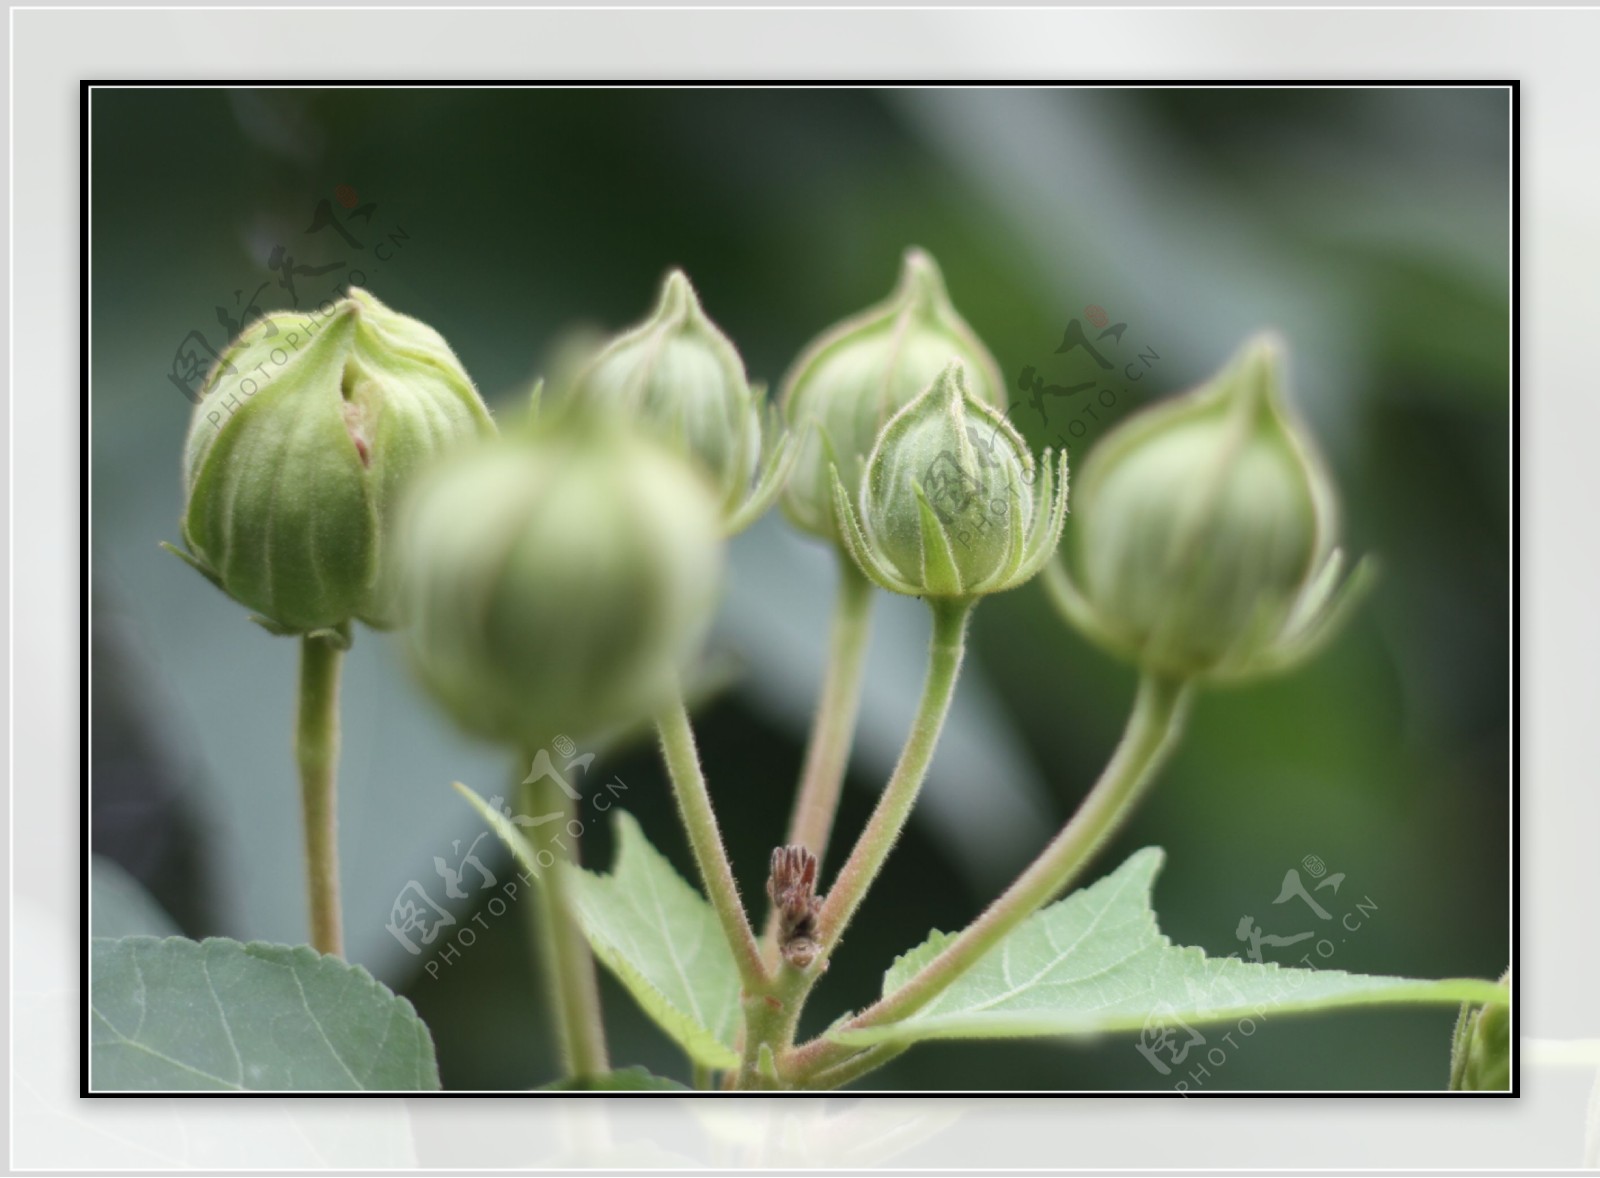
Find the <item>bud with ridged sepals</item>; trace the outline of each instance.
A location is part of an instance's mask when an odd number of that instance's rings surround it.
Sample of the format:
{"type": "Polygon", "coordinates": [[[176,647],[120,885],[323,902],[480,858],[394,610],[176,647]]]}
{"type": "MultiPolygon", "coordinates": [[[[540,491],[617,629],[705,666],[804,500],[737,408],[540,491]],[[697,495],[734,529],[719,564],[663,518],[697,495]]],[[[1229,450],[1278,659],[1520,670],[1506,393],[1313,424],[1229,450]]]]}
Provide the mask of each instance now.
{"type": "MultiPolygon", "coordinates": [[[[1449,1088],[1460,1091],[1509,1091],[1511,1086],[1510,1007],[1502,1004],[1465,1005],[1461,1009],[1454,1033],[1449,1088]]],[[[1501,980],[1503,985],[1512,982],[1509,969],[1501,980]]]]}
{"type": "Polygon", "coordinates": [[[853,500],[862,481],[865,458],[886,422],[920,394],[952,359],[962,362],[972,396],[1003,413],[1006,407],[1006,388],[995,358],[952,305],[939,269],[931,256],[918,248],[906,252],[898,285],[886,301],[827,330],[804,350],[784,380],[780,404],[791,429],[801,436],[799,455],[781,500],[788,517],[799,529],[826,539],[840,540],[834,515],[829,469],[836,464],[853,500]]]}
{"type": "Polygon", "coordinates": [[[836,469],[833,476],[835,507],[847,551],[872,582],[897,593],[938,598],[965,599],[1011,589],[1034,576],[1057,546],[1066,513],[1067,479],[1066,454],[1061,454],[1059,482],[1046,450],[1041,478],[1021,436],[999,412],[970,393],[960,361],[951,361],[926,390],[885,424],[868,459],[857,512],[836,469]]]}
{"type": "Polygon", "coordinates": [[[793,452],[777,420],[769,419],[763,429],[763,389],[751,386],[738,350],[705,312],[687,276],[675,269],[664,280],[656,307],[645,321],[609,341],[582,367],[567,394],[574,408],[611,413],[627,418],[701,467],[717,491],[727,533],[739,531],[761,515],[776,497],[793,452]]]}
{"type": "Polygon", "coordinates": [[[1240,679],[1286,669],[1320,646],[1366,579],[1366,567],[1339,588],[1342,554],[1335,546],[1338,506],[1331,480],[1309,437],[1284,405],[1281,348],[1273,336],[1261,336],[1248,343],[1221,374],[1192,393],[1146,409],[1115,429],[1092,451],[1076,479],[1076,532],[1068,545],[1074,574],[1053,562],[1046,577],[1056,601],[1069,620],[1103,645],[1153,673],[1173,678],[1240,679]]]}
{"type": "Polygon", "coordinates": [[[390,309],[364,290],[353,289],[324,316],[277,312],[255,321],[222,353],[193,415],[184,453],[185,506],[180,529],[187,552],[167,546],[257,615],[256,619],[275,633],[345,632],[352,618],[380,627],[394,624],[396,611],[387,553],[398,500],[418,471],[445,449],[466,438],[495,432],[490,416],[454,353],[433,328],[390,309]]]}
{"type": "Polygon", "coordinates": [[[559,733],[589,733],[639,722],[666,700],[680,671],[698,650],[714,612],[723,561],[721,523],[714,494],[699,471],[659,443],[606,419],[540,421],[494,442],[464,450],[423,482],[408,513],[401,556],[407,634],[412,660],[425,684],[466,731],[526,749],[540,747],[559,733]]]}

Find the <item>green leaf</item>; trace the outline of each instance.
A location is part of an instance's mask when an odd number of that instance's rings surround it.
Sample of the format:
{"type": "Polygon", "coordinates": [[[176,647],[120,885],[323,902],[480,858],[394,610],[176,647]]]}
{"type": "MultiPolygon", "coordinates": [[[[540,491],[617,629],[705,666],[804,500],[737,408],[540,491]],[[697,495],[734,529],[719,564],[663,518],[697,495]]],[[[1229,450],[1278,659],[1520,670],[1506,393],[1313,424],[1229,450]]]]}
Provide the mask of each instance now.
{"type": "Polygon", "coordinates": [[[619,810],[616,820],[618,854],[612,875],[572,870],[571,889],[574,911],[597,957],[623,982],[643,1009],[699,1064],[721,1070],[739,1064],[735,1045],[740,1013],[740,984],[735,963],[711,906],[673,870],[669,863],[650,845],[634,818],[619,810]]]}
{"type": "Polygon", "coordinates": [[[540,1090],[555,1091],[616,1091],[651,1090],[692,1091],[685,1085],[669,1078],[656,1076],[643,1067],[634,1066],[617,1070],[598,1076],[562,1079],[542,1086],[540,1090]]]}
{"type": "MultiPolygon", "coordinates": [[[[1250,963],[1233,958],[1210,958],[1199,948],[1174,946],[1159,930],[1149,896],[1165,855],[1156,847],[1133,854],[1115,873],[1028,918],[936,999],[901,1022],[878,1027],[830,1032],[834,1040],[852,1045],[937,1039],[1091,1035],[1115,1031],[1140,1031],[1153,1024],[1218,1022],[1253,1015],[1403,1003],[1507,1002],[1509,993],[1498,983],[1477,979],[1417,980],[1250,963]]],[[[884,993],[898,989],[955,938],[936,931],[928,941],[899,958],[885,976],[884,993]]]]}
{"type": "Polygon", "coordinates": [[[514,858],[533,879],[540,879],[545,868],[539,864],[533,847],[507,816],[487,802],[469,787],[460,782],[453,782],[452,786],[475,810],[512,853],[514,858]]]}
{"type": "Polygon", "coordinates": [[[392,994],[364,969],[301,946],[138,936],[118,939],[94,938],[91,951],[91,1087],[96,1091],[157,1090],[434,1090],[440,1087],[431,1036],[408,1002],[392,994]]]}

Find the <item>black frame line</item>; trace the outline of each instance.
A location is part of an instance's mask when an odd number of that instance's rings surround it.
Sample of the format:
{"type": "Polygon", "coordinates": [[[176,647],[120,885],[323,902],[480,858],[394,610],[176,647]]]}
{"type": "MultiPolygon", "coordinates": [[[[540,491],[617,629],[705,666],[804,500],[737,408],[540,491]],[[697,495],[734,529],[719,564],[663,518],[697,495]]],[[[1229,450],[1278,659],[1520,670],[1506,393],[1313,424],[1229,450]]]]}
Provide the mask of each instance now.
{"type": "Polygon", "coordinates": [[[821,1099],[848,1098],[1373,1099],[1488,1100],[1521,1098],[1521,83],[1519,79],[397,79],[310,81],[285,79],[227,80],[80,79],[80,1099],[821,1099]],[[1447,1091],[893,1090],[826,1092],[472,1090],[348,1092],[339,1090],[242,1092],[90,1090],[90,106],[93,89],[1509,89],[1510,101],[1511,614],[1511,1088],[1509,1092],[1447,1091]]]}

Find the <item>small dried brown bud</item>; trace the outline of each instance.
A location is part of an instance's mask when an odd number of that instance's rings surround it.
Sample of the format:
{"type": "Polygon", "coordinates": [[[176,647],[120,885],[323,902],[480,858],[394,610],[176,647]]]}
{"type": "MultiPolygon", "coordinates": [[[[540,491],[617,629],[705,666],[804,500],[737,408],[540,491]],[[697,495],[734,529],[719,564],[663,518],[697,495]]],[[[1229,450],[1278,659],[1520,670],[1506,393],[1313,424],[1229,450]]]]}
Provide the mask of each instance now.
{"type": "Polygon", "coordinates": [[[781,950],[784,960],[798,970],[806,970],[814,963],[820,951],[820,946],[809,937],[797,936],[784,943],[781,950]]]}
{"type": "Polygon", "coordinates": [[[803,846],[793,845],[773,849],[767,892],[776,909],[778,918],[778,942],[783,959],[795,969],[808,969],[817,959],[821,949],[815,938],[815,919],[822,904],[815,891],[818,867],[817,858],[803,846]]]}

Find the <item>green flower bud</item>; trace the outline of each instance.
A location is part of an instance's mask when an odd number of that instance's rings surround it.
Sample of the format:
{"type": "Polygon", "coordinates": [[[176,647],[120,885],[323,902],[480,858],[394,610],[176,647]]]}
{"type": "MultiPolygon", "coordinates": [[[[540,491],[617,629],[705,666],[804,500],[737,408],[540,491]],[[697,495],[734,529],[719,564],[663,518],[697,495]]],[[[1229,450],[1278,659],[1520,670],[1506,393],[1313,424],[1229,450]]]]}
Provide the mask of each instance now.
{"type": "Polygon", "coordinates": [[[827,330],[803,351],[784,380],[781,402],[790,430],[801,436],[799,457],[783,493],[784,512],[799,529],[826,539],[840,540],[833,510],[830,467],[837,464],[851,498],[857,497],[866,459],[885,423],[926,388],[953,358],[964,366],[971,392],[977,399],[1002,412],[1006,409],[1006,388],[996,360],[951,304],[940,270],[930,255],[914,248],[906,252],[898,285],[888,300],[827,330]]]}
{"type": "Polygon", "coordinates": [[[569,395],[584,410],[608,412],[629,418],[659,440],[699,465],[717,491],[727,532],[736,532],[755,520],[776,497],[790,452],[775,421],[768,424],[768,451],[763,453],[762,390],[751,388],[738,350],[704,311],[686,275],[675,269],[665,278],[655,310],[644,322],[614,338],[582,368],[569,395]]]}
{"type": "Polygon", "coordinates": [[[401,561],[410,653],[423,681],[464,729],[503,743],[536,748],[562,732],[589,733],[647,718],[700,645],[714,611],[724,555],[715,497],[698,472],[655,441],[602,421],[542,425],[463,452],[424,481],[408,514],[401,561]]]}
{"type": "Polygon", "coordinates": [[[1042,481],[1021,437],[1001,413],[970,392],[961,363],[952,359],[926,390],[885,424],[868,459],[858,518],[836,468],[832,478],[835,506],[846,548],[866,575],[880,586],[904,594],[945,598],[969,598],[1011,589],[1034,576],[1057,546],[1066,513],[1067,479],[1066,453],[1062,453],[1057,491],[1048,450],[1042,462],[1042,481]]]}
{"type": "Polygon", "coordinates": [[[1283,404],[1280,348],[1271,337],[1251,341],[1219,376],[1187,395],[1144,410],[1109,434],[1090,454],[1078,478],[1074,543],[1076,582],[1057,564],[1048,579],[1057,601],[1069,619],[1107,647],[1155,673],[1176,677],[1237,678],[1279,670],[1303,658],[1329,634],[1352,593],[1334,593],[1343,559],[1335,545],[1337,504],[1330,478],[1310,439],[1283,404]]]}
{"type": "Polygon", "coordinates": [[[323,318],[285,311],[253,322],[222,354],[191,420],[184,456],[185,506],[180,529],[188,553],[166,546],[259,616],[255,619],[278,634],[344,629],[352,618],[383,627],[395,622],[394,592],[385,553],[400,494],[418,470],[448,445],[468,436],[494,433],[492,421],[467,374],[441,335],[419,321],[394,312],[365,291],[353,289],[323,318]]]}
{"type": "MultiPolygon", "coordinates": [[[[1510,1015],[1509,1006],[1494,1004],[1479,1006],[1464,1004],[1459,1015],[1454,1034],[1449,1088],[1456,1090],[1489,1091],[1509,1091],[1511,1086],[1510,1015]]],[[[1502,978],[1502,983],[1510,983],[1510,970],[1502,978]]]]}

